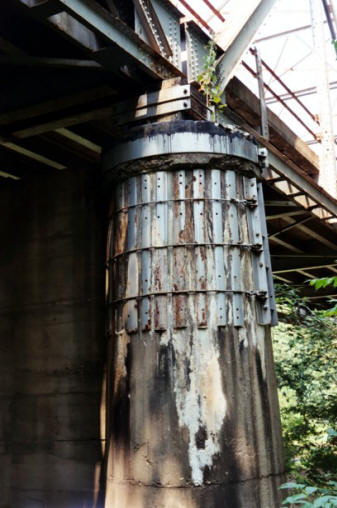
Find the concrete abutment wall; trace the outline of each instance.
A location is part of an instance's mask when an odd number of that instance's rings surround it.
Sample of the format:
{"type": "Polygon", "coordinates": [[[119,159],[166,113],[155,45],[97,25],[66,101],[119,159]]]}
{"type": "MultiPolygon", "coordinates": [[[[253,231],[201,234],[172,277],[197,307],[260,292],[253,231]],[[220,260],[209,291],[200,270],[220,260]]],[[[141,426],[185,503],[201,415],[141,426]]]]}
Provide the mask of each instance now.
{"type": "Polygon", "coordinates": [[[1,225],[0,302],[0,394],[1,407],[0,508],[92,508],[99,484],[102,455],[102,442],[101,416],[102,390],[105,360],[104,311],[104,218],[100,205],[98,176],[84,171],[51,172],[47,172],[19,181],[2,183],[0,191],[1,225]]]}

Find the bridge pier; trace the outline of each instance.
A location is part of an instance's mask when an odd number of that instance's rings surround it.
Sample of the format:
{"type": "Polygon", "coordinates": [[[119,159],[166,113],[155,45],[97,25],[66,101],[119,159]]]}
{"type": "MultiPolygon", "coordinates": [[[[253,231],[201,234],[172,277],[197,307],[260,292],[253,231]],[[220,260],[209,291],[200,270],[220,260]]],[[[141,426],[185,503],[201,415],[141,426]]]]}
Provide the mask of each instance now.
{"type": "Polygon", "coordinates": [[[110,292],[111,366],[109,405],[110,416],[106,508],[274,508],[280,505],[279,484],[283,469],[280,422],[270,336],[270,327],[274,314],[262,198],[258,181],[260,172],[257,147],[253,139],[238,131],[222,129],[209,122],[178,121],[137,127],[121,138],[104,157],[105,181],[112,182],[113,230],[111,237],[111,285],[110,292]]]}

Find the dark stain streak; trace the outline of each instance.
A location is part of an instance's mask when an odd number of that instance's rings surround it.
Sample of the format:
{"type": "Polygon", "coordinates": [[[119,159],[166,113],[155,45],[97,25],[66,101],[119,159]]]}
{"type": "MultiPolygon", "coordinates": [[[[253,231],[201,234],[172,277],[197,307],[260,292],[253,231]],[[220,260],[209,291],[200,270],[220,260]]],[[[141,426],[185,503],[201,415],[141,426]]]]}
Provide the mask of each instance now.
{"type": "Polygon", "coordinates": [[[205,444],[208,437],[208,434],[206,428],[203,426],[199,426],[198,432],[195,435],[195,439],[196,445],[198,449],[205,449],[205,444]]]}
{"type": "Polygon", "coordinates": [[[186,389],[186,390],[190,390],[190,375],[192,371],[191,368],[190,364],[190,360],[189,358],[185,358],[184,364],[185,370],[186,389]]]}

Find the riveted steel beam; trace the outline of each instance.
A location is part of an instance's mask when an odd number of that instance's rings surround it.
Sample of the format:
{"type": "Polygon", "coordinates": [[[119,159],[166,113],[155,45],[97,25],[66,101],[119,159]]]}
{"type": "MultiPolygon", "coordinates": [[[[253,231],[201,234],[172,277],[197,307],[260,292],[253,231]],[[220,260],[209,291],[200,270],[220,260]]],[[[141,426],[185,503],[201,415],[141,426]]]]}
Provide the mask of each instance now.
{"type": "Polygon", "coordinates": [[[152,4],[151,0],[133,0],[136,10],[142,22],[144,30],[152,46],[155,49],[166,58],[169,58],[173,53],[162,26],[155,10],[152,4]]]}
{"type": "MultiPolygon", "coordinates": [[[[92,51],[92,57],[98,61],[106,68],[113,68],[113,63],[111,57],[111,48],[137,64],[141,69],[156,79],[165,79],[183,75],[181,71],[169,61],[143,41],[132,29],[121,20],[92,0],[54,0],[50,6],[56,15],[48,17],[49,22],[80,44],[85,46],[92,51]],[[106,48],[101,48],[95,39],[97,35],[105,40],[107,44],[106,48]]],[[[15,0],[27,8],[33,16],[44,19],[43,12],[48,12],[50,2],[27,2],[27,0],[15,0]]]]}
{"type": "Polygon", "coordinates": [[[132,29],[131,29],[118,18],[113,16],[99,5],[91,0],[59,0],[66,11],[77,19],[95,33],[103,37],[121,51],[136,60],[138,65],[155,77],[163,79],[180,75],[180,71],[176,68],[167,60],[157,53],[140,39],[132,29]]]}

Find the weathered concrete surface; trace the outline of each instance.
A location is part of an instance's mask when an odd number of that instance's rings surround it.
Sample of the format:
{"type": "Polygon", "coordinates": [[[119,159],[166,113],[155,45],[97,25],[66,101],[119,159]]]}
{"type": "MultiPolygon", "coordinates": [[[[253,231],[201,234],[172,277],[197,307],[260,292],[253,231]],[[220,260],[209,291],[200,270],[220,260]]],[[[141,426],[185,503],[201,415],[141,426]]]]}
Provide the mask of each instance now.
{"type": "MultiPolygon", "coordinates": [[[[223,331],[200,344],[197,340],[197,332],[189,330],[190,337],[181,332],[180,349],[174,338],[162,345],[160,333],[139,337],[132,335],[125,357],[116,364],[116,371],[121,369],[121,364],[127,366],[115,385],[114,398],[115,420],[113,426],[111,464],[106,502],[108,508],[250,508],[277,508],[281,505],[278,489],[283,469],[277,404],[275,400],[275,381],[270,368],[272,364],[270,337],[263,337],[258,352],[250,337],[244,346],[237,331],[223,331]],[[207,361],[204,348],[218,352],[207,361]],[[183,352],[183,340],[187,346],[183,352]]],[[[116,347],[122,348],[122,335],[116,347]]]]}
{"type": "Polygon", "coordinates": [[[104,429],[101,429],[100,419],[105,351],[104,321],[104,227],[97,183],[94,174],[78,171],[67,171],[54,173],[46,172],[26,181],[2,183],[0,188],[1,232],[0,277],[0,400],[1,407],[0,450],[0,508],[93,508],[99,486],[104,429]]]}
{"type": "MultiPolygon", "coordinates": [[[[282,480],[283,464],[280,423],[269,327],[259,324],[257,312],[259,293],[253,273],[254,260],[262,237],[248,227],[251,204],[245,199],[247,178],[243,171],[204,169],[200,166],[184,170],[184,165],[166,172],[164,158],[156,173],[150,161],[151,172],[145,173],[148,160],[144,159],[143,174],[118,183],[114,191],[115,221],[112,303],[114,329],[111,386],[112,413],[106,508],[278,508],[281,503],[278,487],[282,480]]],[[[249,186],[254,183],[250,175],[249,186]]]]}

